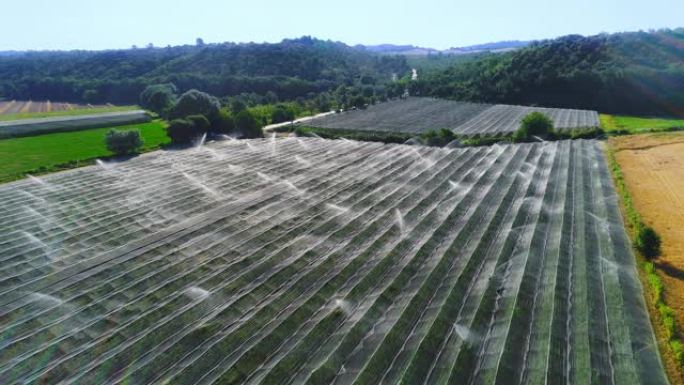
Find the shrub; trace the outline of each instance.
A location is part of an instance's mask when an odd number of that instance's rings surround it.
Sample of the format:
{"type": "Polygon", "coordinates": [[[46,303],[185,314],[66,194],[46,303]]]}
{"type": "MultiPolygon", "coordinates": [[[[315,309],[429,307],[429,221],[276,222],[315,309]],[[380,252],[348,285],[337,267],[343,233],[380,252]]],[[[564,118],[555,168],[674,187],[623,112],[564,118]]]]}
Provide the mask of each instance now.
{"type": "Polygon", "coordinates": [[[270,119],[272,124],[292,121],[295,119],[295,112],[290,108],[284,105],[276,105],[272,112],[270,119]]]}
{"type": "Polygon", "coordinates": [[[185,119],[178,119],[171,121],[167,130],[167,134],[174,144],[186,144],[190,143],[203,135],[206,131],[199,130],[192,121],[185,119]]]}
{"type": "Polygon", "coordinates": [[[195,125],[195,128],[203,133],[204,133],[208,132],[211,126],[209,120],[203,115],[198,115],[191,115],[185,118],[187,120],[191,122],[195,125]]]}
{"type": "Polygon", "coordinates": [[[105,143],[108,150],[118,155],[124,155],[134,153],[143,145],[143,141],[138,130],[119,131],[113,130],[109,130],[106,134],[105,139],[105,143]]]}
{"type": "Polygon", "coordinates": [[[221,109],[211,122],[210,132],[217,134],[223,134],[227,135],[232,133],[235,128],[235,122],[233,118],[229,112],[225,109],[221,109]]]}
{"type": "Polygon", "coordinates": [[[431,146],[437,146],[442,147],[447,145],[457,139],[457,137],[452,131],[443,128],[439,130],[432,130],[428,131],[421,135],[421,137],[426,145],[431,146]]]}
{"type": "Polygon", "coordinates": [[[544,139],[546,139],[552,136],[554,130],[553,121],[545,114],[538,112],[532,112],[524,117],[518,130],[514,133],[513,138],[516,141],[525,141],[538,137],[544,139]]]}
{"type": "Polygon", "coordinates": [[[684,348],[682,344],[679,340],[674,339],[669,342],[671,348],[674,356],[677,362],[681,365],[684,361],[684,348]]]}
{"type": "Polygon", "coordinates": [[[642,226],[639,230],[636,237],[635,245],[637,249],[645,258],[650,259],[656,258],[660,255],[661,251],[661,241],[660,236],[656,233],[654,229],[648,226],[642,226]]]}
{"type": "Polygon", "coordinates": [[[235,125],[240,137],[245,138],[256,138],[263,137],[263,133],[261,129],[261,125],[255,117],[247,110],[243,110],[236,115],[235,120],[235,125]]]}

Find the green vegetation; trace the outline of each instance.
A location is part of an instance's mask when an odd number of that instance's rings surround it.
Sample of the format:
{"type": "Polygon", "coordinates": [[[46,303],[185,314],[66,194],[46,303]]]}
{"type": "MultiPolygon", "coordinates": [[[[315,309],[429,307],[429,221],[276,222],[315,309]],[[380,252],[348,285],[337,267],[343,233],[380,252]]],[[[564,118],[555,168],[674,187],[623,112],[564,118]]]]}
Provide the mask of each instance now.
{"type": "MultiPolygon", "coordinates": [[[[496,143],[510,143],[528,140],[516,140],[512,134],[489,135],[485,134],[480,134],[465,136],[459,136],[446,129],[427,131],[421,134],[414,134],[398,132],[328,128],[295,125],[294,133],[300,136],[315,136],[328,139],[338,139],[342,138],[351,140],[390,143],[405,143],[412,140],[417,143],[432,146],[444,146],[455,141],[461,146],[487,146],[496,143]]],[[[548,140],[583,139],[589,139],[603,136],[604,132],[599,128],[587,128],[558,132],[553,132],[547,136],[548,140]]],[[[289,132],[292,128],[288,125],[280,128],[277,132],[289,132]]]]}
{"type": "MultiPolygon", "coordinates": [[[[607,148],[607,160],[611,169],[617,192],[621,199],[627,227],[636,249],[642,258],[651,258],[659,254],[660,242],[660,237],[655,231],[643,223],[641,216],[637,211],[625,182],[622,171],[616,159],[613,148],[607,148]],[[643,251],[650,253],[646,255],[643,251]]],[[[656,318],[660,321],[660,329],[657,324],[655,327],[664,331],[670,351],[680,368],[684,366],[684,348],[681,337],[681,332],[674,318],[674,310],[665,303],[664,296],[664,285],[652,262],[643,261],[641,266],[651,292],[651,301],[658,313],[656,318]]]]}
{"type": "Polygon", "coordinates": [[[263,137],[262,126],[260,122],[256,118],[249,110],[243,110],[235,115],[235,129],[238,136],[242,138],[254,138],[263,137]]]}
{"type": "Polygon", "coordinates": [[[175,104],[177,100],[177,89],[174,84],[167,83],[169,84],[160,84],[148,86],[140,95],[140,100],[141,106],[160,115],[165,116],[169,113],[169,111],[175,104]]]}
{"type": "Polygon", "coordinates": [[[642,226],[639,230],[636,236],[635,241],[635,246],[640,253],[647,259],[652,259],[660,256],[661,250],[661,239],[654,229],[648,226],[642,226]]]}
{"type": "Polygon", "coordinates": [[[50,117],[73,116],[88,115],[100,113],[119,112],[139,109],[139,107],[134,105],[128,106],[117,106],[105,107],[85,108],[70,110],[66,110],[46,112],[33,112],[17,113],[0,115],[0,121],[7,121],[24,119],[45,118],[50,117]]]}
{"type": "Polygon", "coordinates": [[[189,144],[206,133],[206,129],[203,130],[202,128],[197,126],[194,121],[187,119],[173,119],[165,130],[167,135],[173,144],[189,144]]]}
{"type": "Polygon", "coordinates": [[[111,129],[106,133],[105,140],[105,144],[107,149],[117,155],[126,155],[135,153],[142,147],[144,143],[141,138],[140,133],[138,129],[124,131],[111,129]]]}
{"type": "Polygon", "coordinates": [[[523,118],[519,128],[513,135],[514,141],[528,141],[534,139],[547,139],[553,134],[554,130],[553,121],[545,114],[538,112],[532,112],[523,118]]]}
{"type": "Polygon", "coordinates": [[[680,49],[684,41],[684,28],[673,30],[608,34],[587,37],[572,35],[550,40],[536,42],[527,47],[512,52],[493,55],[485,55],[476,60],[466,60],[443,70],[436,70],[422,74],[418,81],[404,81],[412,95],[430,95],[468,101],[600,110],[608,113],[649,116],[683,115],[684,97],[681,91],[684,87],[684,50],[680,49]]]}
{"type": "Polygon", "coordinates": [[[219,100],[213,96],[207,93],[192,89],[186,92],[178,98],[178,100],[170,109],[169,116],[172,118],[185,118],[191,115],[204,115],[208,120],[212,120],[218,113],[221,107],[219,100]]]}
{"type": "MultiPolygon", "coordinates": [[[[222,109],[219,100],[213,96],[197,90],[190,90],[179,97],[177,102],[166,105],[164,109],[170,117],[174,118],[167,129],[167,134],[174,144],[186,145],[205,135],[232,135],[242,138],[255,138],[263,136],[262,125],[256,114],[238,101],[231,103],[232,111],[226,108],[222,109]]],[[[168,91],[164,85],[160,85],[164,92],[168,91]]],[[[141,99],[146,97],[144,92],[141,99]]]]}
{"type": "MultiPolygon", "coordinates": [[[[443,57],[410,58],[410,63],[421,71],[418,81],[410,80],[408,59],[402,56],[380,55],[340,43],[304,37],[275,44],[221,44],[97,52],[27,52],[6,57],[0,64],[0,97],[19,100],[44,99],[131,104],[140,102],[139,94],[152,85],[170,84],[180,92],[196,89],[215,95],[223,101],[238,98],[247,106],[285,102],[295,102],[310,110],[324,111],[371,105],[376,102],[403,95],[407,88],[411,95],[436,96],[465,101],[589,109],[619,114],[668,116],[682,114],[684,79],[684,51],[679,48],[684,42],[684,29],[608,34],[586,37],[573,35],[534,43],[513,52],[443,57]]],[[[150,90],[149,108],[163,110],[168,103],[168,93],[150,90]]]]}
{"type": "Polygon", "coordinates": [[[401,94],[404,88],[394,89],[391,83],[392,74],[406,75],[410,70],[403,56],[380,56],[340,43],[303,37],[296,39],[288,39],[276,44],[237,44],[231,43],[108,51],[28,52],[5,57],[0,63],[0,97],[21,100],[40,100],[44,99],[101,103],[134,104],[140,101],[139,95],[150,85],[173,83],[180,94],[194,88],[222,98],[243,95],[259,104],[270,104],[282,101],[305,101],[318,106],[333,98],[332,94],[342,85],[354,89],[353,94],[382,97],[389,91],[401,94]]]}
{"type": "Polygon", "coordinates": [[[609,134],[632,134],[649,132],[672,131],[684,130],[684,119],[671,119],[652,117],[642,117],[601,114],[600,117],[602,128],[609,134]]]}
{"type": "MultiPolygon", "coordinates": [[[[80,166],[92,163],[93,159],[112,156],[113,152],[106,148],[104,139],[106,134],[112,128],[99,128],[95,129],[70,132],[49,134],[27,137],[0,140],[0,157],[3,161],[0,165],[0,182],[5,182],[23,177],[27,174],[37,174],[51,172],[80,166]]],[[[141,151],[148,151],[156,149],[169,142],[165,132],[165,124],[159,120],[148,123],[117,127],[117,130],[127,130],[138,129],[144,142],[141,151]]]]}
{"type": "Polygon", "coordinates": [[[458,137],[450,130],[443,128],[439,130],[430,130],[420,135],[420,138],[424,144],[428,146],[439,147],[443,147],[455,141],[458,137]]]}

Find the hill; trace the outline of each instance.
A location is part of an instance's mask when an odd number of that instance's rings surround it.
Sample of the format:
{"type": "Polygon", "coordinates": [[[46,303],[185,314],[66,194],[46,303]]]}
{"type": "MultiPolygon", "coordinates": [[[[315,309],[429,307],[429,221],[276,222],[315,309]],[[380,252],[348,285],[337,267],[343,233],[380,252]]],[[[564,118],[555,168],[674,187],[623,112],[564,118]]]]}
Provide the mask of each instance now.
{"type": "Polygon", "coordinates": [[[502,41],[500,42],[488,43],[462,47],[453,47],[445,50],[441,50],[411,45],[397,45],[391,44],[369,45],[357,45],[356,47],[361,48],[373,53],[411,56],[444,55],[458,55],[489,52],[502,52],[524,47],[530,44],[530,42],[522,41],[502,41]]]}
{"type": "Polygon", "coordinates": [[[587,37],[574,35],[533,43],[529,46],[509,53],[484,55],[473,60],[459,61],[445,69],[436,69],[420,76],[420,81],[407,83],[413,94],[447,97],[467,101],[591,109],[614,113],[648,115],[684,115],[684,29],[599,35],[587,37]]]}
{"type": "Polygon", "coordinates": [[[107,102],[122,104],[137,103],[140,92],[149,84],[172,82],[182,91],[194,88],[220,96],[236,95],[242,93],[271,94],[282,100],[289,100],[334,89],[341,85],[375,85],[389,82],[395,74],[402,76],[411,72],[403,57],[381,56],[340,43],[303,37],[274,44],[241,44],[229,43],[205,45],[101,51],[37,52],[15,52],[10,55],[0,56],[0,99],[37,100],[45,99],[94,103],[107,102]]]}

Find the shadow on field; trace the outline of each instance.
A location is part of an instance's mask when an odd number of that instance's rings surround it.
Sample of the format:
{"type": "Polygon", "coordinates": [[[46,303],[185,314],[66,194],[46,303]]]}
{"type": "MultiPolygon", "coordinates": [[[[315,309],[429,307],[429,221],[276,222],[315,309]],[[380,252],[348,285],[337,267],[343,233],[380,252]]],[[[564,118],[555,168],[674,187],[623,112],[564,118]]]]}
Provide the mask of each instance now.
{"type": "Polygon", "coordinates": [[[671,277],[681,280],[684,280],[684,270],[681,269],[674,266],[668,262],[656,262],[656,267],[661,270],[666,274],[671,277]]]}

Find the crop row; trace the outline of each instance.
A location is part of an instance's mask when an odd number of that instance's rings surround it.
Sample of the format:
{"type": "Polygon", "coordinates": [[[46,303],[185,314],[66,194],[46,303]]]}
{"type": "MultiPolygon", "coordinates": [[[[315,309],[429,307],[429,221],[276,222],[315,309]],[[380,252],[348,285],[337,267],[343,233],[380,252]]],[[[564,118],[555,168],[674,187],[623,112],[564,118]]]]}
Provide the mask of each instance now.
{"type": "Polygon", "coordinates": [[[146,112],[141,110],[132,111],[112,112],[87,115],[64,116],[43,118],[37,118],[16,120],[0,122],[0,139],[5,138],[41,134],[55,132],[62,132],[80,130],[86,128],[90,128],[121,125],[147,122],[151,119],[146,112]]]}
{"type": "Polygon", "coordinates": [[[594,128],[600,125],[598,113],[594,111],[503,105],[478,104],[427,98],[412,97],[405,100],[396,100],[370,106],[366,109],[342,112],[314,119],[307,123],[308,126],[330,129],[417,134],[430,130],[448,129],[459,135],[499,135],[512,133],[518,129],[523,117],[532,112],[541,112],[547,115],[553,120],[555,128],[561,131],[584,128],[594,128]]]}
{"type": "Polygon", "coordinates": [[[0,101],[0,115],[21,113],[44,112],[63,111],[67,110],[95,108],[102,106],[83,105],[68,103],[64,103],[47,101],[43,102],[39,101],[19,101],[13,100],[11,101],[0,101]]]}
{"type": "Polygon", "coordinates": [[[666,384],[618,206],[598,141],[567,141],[457,149],[291,138],[223,142],[189,150],[149,154],[124,163],[92,167],[0,187],[0,228],[6,229],[0,241],[4,264],[0,270],[0,383],[119,383],[406,384],[465,383],[506,384],[539,383],[666,384]],[[168,220],[153,221],[155,200],[168,220]]]}

